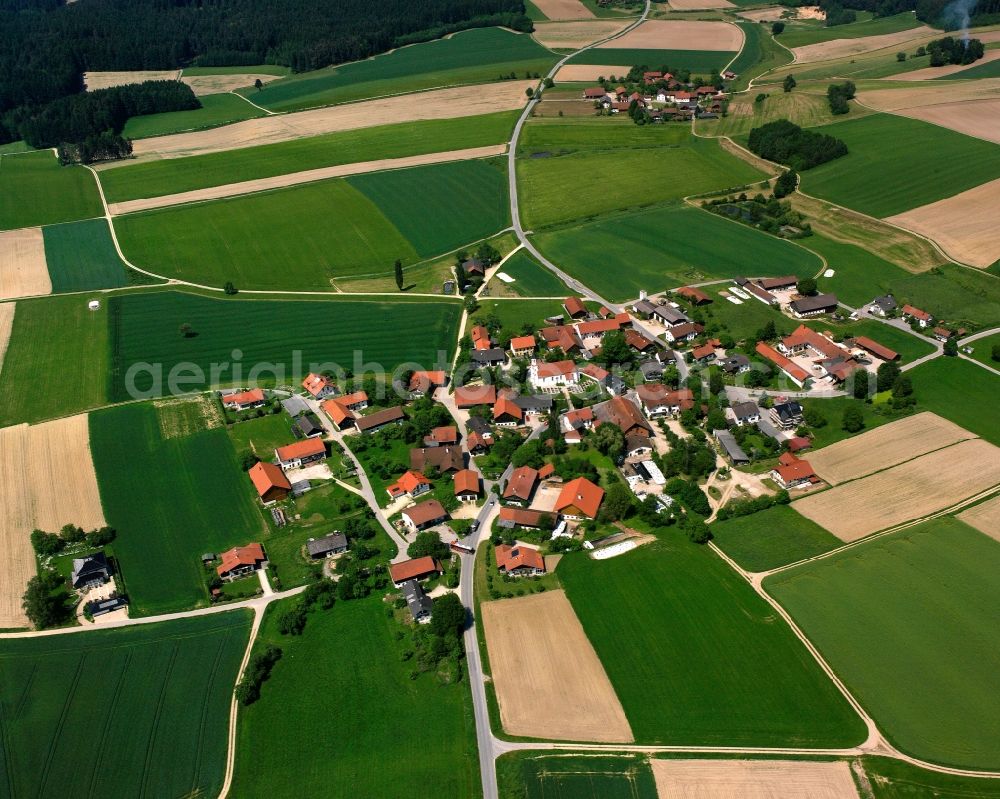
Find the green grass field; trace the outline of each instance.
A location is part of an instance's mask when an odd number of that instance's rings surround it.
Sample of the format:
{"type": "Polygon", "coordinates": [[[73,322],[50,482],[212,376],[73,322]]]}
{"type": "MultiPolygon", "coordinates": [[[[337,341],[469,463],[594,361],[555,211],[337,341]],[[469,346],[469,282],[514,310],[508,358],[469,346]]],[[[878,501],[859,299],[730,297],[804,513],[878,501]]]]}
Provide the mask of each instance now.
{"type": "Polygon", "coordinates": [[[490,285],[493,291],[502,286],[505,290],[524,297],[564,297],[569,295],[570,291],[560,279],[536,260],[527,250],[521,249],[502,265],[501,271],[516,281],[509,284],[494,278],[490,285]]]}
{"type": "Polygon", "coordinates": [[[746,21],[740,21],[736,23],[744,33],[744,44],[738,56],[730,66],[730,70],[738,75],[732,85],[735,90],[741,90],[747,87],[750,80],[772,68],[788,63],[792,60],[792,55],[785,49],[776,43],[767,26],[746,21]]]}
{"type": "Polygon", "coordinates": [[[933,80],[969,80],[1000,77],[1000,61],[993,61],[977,65],[973,64],[970,68],[948,75],[936,78],[933,80]]]}
{"type": "Polygon", "coordinates": [[[527,35],[496,28],[485,28],[460,32],[448,38],[409,46],[365,60],[292,76],[269,84],[261,92],[254,89],[241,90],[259,105],[277,111],[288,111],[437,87],[493,81],[514,71],[520,79],[527,72],[545,74],[555,62],[556,56],[527,35]]]}
{"type": "Polygon", "coordinates": [[[365,174],[347,178],[347,182],[376,206],[422,257],[433,256],[490,236],[510,225],[510,217],[506,161],[499,159],[477,159],[407,169],[365,174]]]}
{"type": "Polygon", "coordinates": [[[480,116],[397,123],[203,155],[126,165],[99,171],[101,181],[109,203],[169,194],[336,165],[501,144],[509,139],[517,112],[499,112],[480,116]]]}
{"type": "Polygon", "coordinates": [[[889,34],[912,29],[922,24],[911,11],[890,16],[874,18],[864,12],[858,12],[859,20],[853,23],[828,27],[817,21],[787,23],[785,30],[776,38],[786,47],[793,48],[836,39],[850,39],[889,34]]]}
{"type": "MultiPolygon", "coordinates": [[[[74,223],[48,226],[43,229],[46,262],[54,293],[86,291],[97,289],[123,287],[130,283],[130,271],[118,256],[111,238],[107,221],[103,219],[93,219],[74,223]]],[[[132,272],[136,278],[143,277],[138,273],[132,272]]]]}
{"type": "Polygon", "coordinates": [[[683,68],[689,69],[693,73],[706,76],[713,71],[721,71],[735,57],[737,52],[698,50],[642,49],[614,48],[595,48],[583,52],[570,59],[570,64],[585,64],[644,65],[652,69],[666,67],[675,72],[683,68]]]}
{"type": "Polygon", "coordinates": [[[665,287],[715,278],[734,277],[750,271],[758,275],[815,275],[822,265],[813,253],[788,242],[695,208],[684,206],[665,207],[611,217],[595,222],[541,234],[535,237],[536,244],[543,253],[594,290],[613,301],[637,297],[642,289],[652,292],[662,291],[665,287]]]}
{"type": "Polygon", "coordinates": [[[54,296],[17,302],[13,327],[0,374],[0,382],[5,387],[0,393],[0,427],[23,422],[33,422],[68,415],[106,403],[109,354],[108,316],[106,305],[96,312],[87,310],[87,297],[71,296],[54,296]],[[42,389],[41,385],[46,375],[57,375],[61,384],[72,388],[65,391],[42,389]]]}
{"type": "Polygon", "coordinates": [[[229,75],[255,74],[285,76],[291,74],[291,69],[285,66],[270,64],[252,65],[216,66],[202,67],[196,66],[183,68],[182,76],[229,75]]]}
{"type": "Polygon", "coordinates": [[[803,191],[879,218],[891,216],[954,195],[1000,176],[1000,146],[920,121],[888,114],[878,114],[813,129],[843,139],[849,150],[849,155],[804,172],[800,183],[803,191]],[[976,164],[976,169],[955,170],[956,163],[976,164]]]}
{"type": "MultiPolygon", "coordinates": [[[[698,120],[695,124],[700,135],[737,137],[749,134],[752,128],[781,119],[787,119],[804,128],[846,121],[843,117],[837,118],[831,113],[826,96],[817,92],[803,91],[786,92],[769,87],[770,91],[749,93],[737,96],[729,108],[728,115],[715,120],[698,120]],[[759,103],[754,100],[759,93],[767,94],[767,99],[759,103]]],[[[851,112],[851,119],[874,113],[857,105],[851,112]]]]}
{"type": "Polygon", "coordinates": [[[513,752],[501,756],[497,761],[498,788],[502,799],[657,799],[656,785],[648,761],[638,755],[550,755],[528,752],[513,752]]]}
{"type": "Polygon", "coordinates": [[[817,281],[821,290],[835,293],[840,300],[856,308],[863,306],[877,296],[890,292],[894,284],[914,277],[913,273],[908,272],[896,265],[881,258],[865,248],[827,238],[816,233],[802,242],[805,246],[824,257],[835,274],[829,278],[821,276],[817,281]]]}
{"type": "Polygon", "coordinates": [[[942,357],[924,364],[909,372],[920,407],[934,412],[975,433],[986,440],[1000,446],[1000,408],[996,401],[997,390],[1000,386],[1000,378],[976,365],[954,358],[942,357]]]}
{"type": "Polygon", "coordinates": [[[132,263],[160,275],[219,287],[231,280],[241,289],[330,290],[332,278],[341,275],[391,272],[394,259],[416,262],[418,254],[374,204],[344,180],[332,180],[238,198],[156,210],[117,218],[114,223],[124,253],[132,263]]]}
{"type": "Polygon", "coordinates": [[[256,703],[239,711],[236,764],[232,795],[244,798],[282,796],[292,784],[301,795],[355,794],[360,790],[367,799],[398,797],[403,786],[408,797],[463,797],[476,795],[480,788],[471,700],[466,682],[442,686],[432,673],[411,679],[412,666],[400,657],[404,644],[394,639],[400,624],[387,616],[381,600],[375,599],[340,602],[331,610],[311,613],[302,636],[288,637],[277,633],[275,605],[266,615],[257,646],[274,643],[284,651],[256,703]],[[324,755],[317,756],[316,745],[323,741],[324,755]]]}
{"type": "Polygon", "coordinates": [[[895,758],[879,757],[864,757],[861,762],[871,783],[873,799],[998,799],[1000,795],[1000,781],[993,779],[979,779],[939,773],[916,767],[895,758]]]}
{"type": "Polygon", "coordinates": [[[337,277],[389,274],[397,257],[408,264],[486,237],[509,224],[506,177],[499,162],[475,160],[398,170],[319,182],[239,198],[157,210],[117,218],[115,222],[122,248],[131,262],[157,274],[218,286],[231,279],[240,289],[280,289],[329,290],[337,277]]]}
{"type": "Polygon", "coordinates": [[[901,417],[884,416],[875,412],[875,406],[849,397],[835,397],[831,398],[807,398],[800,400],[804,408],[814,408],[828,421],[824,426],[809,428],[813,439],[813,449],[817,449],[855,435],[844,430],[842,424],[844,410],[850,406],[858,407],[862,412],[864,425],[863,431],[867,431],[901,417]]]}
{"type": "Polygon", "coordinates": [[[63,168],[50,150],[15,155],[4,155],[0,160],[0,230],[4,230],[66,222],[95,217],[103,213],[94,177],[85,167],[73,165],[63,168]]]}
{"type": "Polygon", "coordinates": [[[679,144],[651,149],[652,141],[660,137],[652,135],[650,143],[631,149],[596,149],[615,146],[616,140],[609,137],[617,131],[600,127],[600,120],[581,123],[591,138],[590,145],[577,150],[562,149],[540,157],[529,155],[518,160],[517,171],[524,226],[535,230],[550,225],[597,216],[603,213],[681,199],[686,196],[740,186],[764,179],[762,173],[723,150],[717,142],[689,136],[679,144]]]}
{"type": "Polygon", "coordinates": [[[947,265],[937,269],[892,281],[890,286],[900,304],[909,303],[927,309],[938,319],[943,319],[954,325],[970,325],[978,329],[992,327],[1000,324],[1000,282],[994,276],[973,269],[947,265]]]}
{"type": "Polygon", "coordinates": [[[859,743],[865,736],[863,724],[806,650],[773,611],[742,579],[708,548],[693,545],[677,533],[623,556],[599,562],[580,555],[565,558],[558,567],[563,585],[619,696],[637,741],[663,744],[753,746],[847,746],[859,743]]]}
{"type": "Polygon", "coordinates": [[[537,329],[545,326],[544,318],[565,313],[561,306],[561,300],[494,300],[486,297],[481,300],[480,309],[473,316],[484,318],[489,315],[495,315],[500,319],[502,328],[520,331],[524,325],[531,324],[537,329]]]}
{"type": "Polygon", "coordinates": [[[1000,562],[1000,544],[956,520],[946,516],[769,578],[764,585],[788,610],[896,746],[922,759],[962,767],[996,769],[1000,764],[1000,696],[995,689],[995,654],[1000,643],[1000,631],[995,622],[1000,612],[1000,593],[995,578],[1000,562]]]}
{"type": "Polygon", "coordinates": [[[756,572],[765,571],[823,553],[842,545],[841,541],[820,526],[802,516],[788,506],[780,505],[748,516],[740,517],[713,524],[711,528],[715,543],[744,569],[756,572]]]}
{"type": "Polygon", "coordinates": [[[27,638],[0,641],[0,706],[4,746],[2,764],[4,796],[215,796],[224,779],[230,696],[249,635],[250,613],[235,612],[124,629],[104,630],[47,638],[27,638]]]}
{"type": "MultiPolygon", "coordinates": [[[[184,385],[184,390],[200,390],[215,385],[244,385],[250,370],[260,364],[259,382],[272,385],[294,383],[309,371],[322,371],[322,365],[336,364],[356,371],[391,371],[404,362],[417,362],[436,369],[438,351],[444,351],[449,362],[455,345],[461,305],[455,301],[384,302],[368,300],[225,300],[171,291],[128,294],[112,300],[115,317],[113,396],[119,401],[130,398],[125,382],[130,365],[141,362],[162,365],[163,393],[167,390],[167,375],[177,364],[189,364],[201,370],[201,376],[184,385]],[[234,367],[221,369],[216,380],[210,380],[212,364],[232,364],[234,348],[242,354],[234,367]],[[181,324],[190,324],[196,335],[187,339],[178,332],[181,324]]],[[[134,388],[145,393],[152,388],[152,378],[148,372],[137,376],[134,388]]]]}
{"type": "Polygon", "coordinates": [[[238,466],[235,451],[224,429],[218,428],[167,437],[161,426],[162,411],[149,404],[133,404],[94,412],[90,418],[91,448],[106,519],[118,532],[115,549],[130,597],[132,615],[157,615],[209,604],[200,556],[205,552],[219,553],[233,546],[261,541],[265,528],[249,478],[238,466]]]}
{"type": "Polygon", "coordinates": [[[202,107],[194,110],[169,112],[145,115],[129,118],[122,134],[132,140],[216,127],[239,121],[266,116],[266,112],[256,108],[244,99],[231,92],[200,96],[202,107]]]}
{"type": "Polygon", "coordinates": [[[989,366],[992,368],[1000,370],[1000,361],[993,360],[992,355],[993,346],[1000,346],[1000,333],[996,333],[992,335],[975,341],[970,344],[974,351],[970,357],[979,362],[989,366]]]}

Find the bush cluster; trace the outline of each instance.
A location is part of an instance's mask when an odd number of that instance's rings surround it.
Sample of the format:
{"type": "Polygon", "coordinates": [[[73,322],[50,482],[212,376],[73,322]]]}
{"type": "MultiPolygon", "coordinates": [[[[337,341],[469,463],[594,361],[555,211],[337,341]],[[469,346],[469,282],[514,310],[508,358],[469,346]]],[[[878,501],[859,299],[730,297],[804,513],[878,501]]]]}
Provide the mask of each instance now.
{"type": "Polygon", "coordinates": [[[803,171],[843,156],[849,152],[845,143],[831,136],[803,129],[786,119],[773,121],[750,131],[748,145],[749,149],[763,158],[787,165],[797,171],[803,171]]]}

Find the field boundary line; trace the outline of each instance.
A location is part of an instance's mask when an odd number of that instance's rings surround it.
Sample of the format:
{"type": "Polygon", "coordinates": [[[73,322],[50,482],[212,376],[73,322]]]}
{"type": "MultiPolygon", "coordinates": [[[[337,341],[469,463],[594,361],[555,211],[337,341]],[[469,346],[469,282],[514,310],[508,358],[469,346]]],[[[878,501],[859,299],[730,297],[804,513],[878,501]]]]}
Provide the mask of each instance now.
{"type": "Polygon", "coordinates": [[[267,115],[272,116],[281,113],[266,108],[255,103],[245,96],[240,94],[234,89],[232,89],[228,92],[245,101],[254,107],[262,111],[267,115]]]}

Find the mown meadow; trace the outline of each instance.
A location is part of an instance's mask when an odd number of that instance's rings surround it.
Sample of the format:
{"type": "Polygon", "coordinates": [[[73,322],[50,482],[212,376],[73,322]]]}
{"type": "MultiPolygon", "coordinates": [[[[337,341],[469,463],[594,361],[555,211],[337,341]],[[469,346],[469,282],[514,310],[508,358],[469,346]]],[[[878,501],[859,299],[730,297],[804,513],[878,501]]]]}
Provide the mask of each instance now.
{"type": "Polygon", "coordinates": [[[43,227],[46,265],[50,276],[53,293],[71,292],[123,287],[130,283],[149,280],[139,273],[128,269],[119,257],[112,241],[107,221],[103,218],[43,227]]]}
{"type": "Polygon", "coordinates": [[[751,572],[765,571],[820,554],[841,546],[842,542],[826,530],[786,505],[778,505],[763,511],[715,523],[711,527],[715,544],[742,567],[751,572]]]}
{"type": "Polygon", "coordinates": [[[85,219],[100,216],[103,212],[94,176],[83,166],[62,167],[50,150],[19,154],[5,155],[0,159],[0,231],[85,219]]]}
{"type": "Polygon", "coordinates": [[[5,796],[215,796],[224,779],[230,698],[249,635],[250,613],[234,612],[141,626],[43,638],[0,640],[0,708],[3,721],[3,792],[5,796]]]}
{"type": "Polygon", "coordinates": [[[169,112],[131,117],[125,125],[123,135],[132,140],[216,127],[244,120],[266,116],[265,112],[233,93],[226,92],[198,97],[203,107],[194,110],[169,112]]]}
{"type": "Polygon", "coordinates": [[[648,761],[641,755],[549,755],[538,752],[511,752],[497,759],[497,772],[500,794],[505,799],[610,799],[658,799],[656,784],[648,761]]]}

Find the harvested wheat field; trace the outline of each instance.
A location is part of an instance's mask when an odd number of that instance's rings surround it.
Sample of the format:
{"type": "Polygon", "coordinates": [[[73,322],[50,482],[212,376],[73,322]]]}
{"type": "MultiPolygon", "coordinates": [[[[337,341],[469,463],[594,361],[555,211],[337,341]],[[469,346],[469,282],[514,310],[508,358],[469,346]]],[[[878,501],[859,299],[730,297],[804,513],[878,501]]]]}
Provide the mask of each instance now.
{"type": "Polygon", "coordinates": [[[16,304],[12,302],[0,303],[0,371],[2,371],[2,365],[13,327],[16,304]]]}
{"type": "Polygon", "coordinates": [[[254,193],[333,178],[365,173],[501,155],[506,152],[506,143],[462,150],[340,165],[230,184],[175,194],[109,204],[110,214],[117,215],[187,203],[199,202],[254,193]]]}
{"type": "Polygon", "coordinates": [[[566,20],[594,18],[594,14],[578,0],[533,0],[535,6],[550,20],[566,20]]]}
{"type": "Polygon", "coordinates": [[[1000,541],[1000,495],[966,510],[957,515],[958,519],[997,541],[1000,541]]]}
{"type": "Polygon", "coordinates": [[[535,85],[536,81],[511,80],[493,83],[449,88],[322,108],[287,114],[280,114],[249,120],[218,128],[144,139],[135,141],[133,153],[140,160],[181,157],[273,143],[329,133],[409,121],[463,117],[516,109],[524,106],[526,89],[535,85]]]}
{"type": "Polygon", "coordinates": [[[9,299],[30,296],[50,294],[52,289],[49,273],[47,268],[42,230],[36,227],[0,232],[0,299],[9,299]]]}
{"type": "Polygon", "coordinates": [[[975,81],[913,82],[912,86],[866,90],[858,91],[858,102],[877,110],[891,112],[901,112],[911,109],[923,109],[929,106],[960,103],[964,101],[974,101],[976,108],[982,108],[979,104],[1000,99],[1000,78],[983,78],[975,81]]]}
{"type": "Polygon", "coordinates": [[[791,507],[826,529],[842,541],[850,542],[870,534],[944,509],[1000,483],[1000,448],[980,439],[973,439],[956,444],[886,470],[795,501],[791,507]]]}
{"type": "Polygon", "coordinates": [[[752,22],[769,22],[781,20],[784,14],[788,9],[781,6],[772,6],[764,8],[737,12],[737,16],[752,22]]]}
{"type": "Polygon", "coordinates": [[[634,29],[610,42],[596,46],[597,51],[604,48],[643,49],[703,50],[714,51],[738,51],[742,49],[744,36],[742,30],[735,25],[727,22],[707,21],[674,21],[654,20],[644,22],[634,29]]]}
{"type": "Polygon", "coordinates": [[[629,24],[628,20],[595,20],[591,21],[545,23],[536,23],[533,37],[544,46],[552,48],[579,48],[617,33],[629,24]]]}
{"type": "Polygon", "coordinates": [[[499,703],[503,727],[509,734],[547,739],[625,743],[634,741],[629,723],[604,669],[563,591],[556,590],[519,598],[483,603],[481,609],[493,681],[499,703]]]}
{"type": "Polygon", "coordinates": [[[0,535],[0,628],[25,626],[27,622],[19,605],[26,583],[35,573],[35,558],[30,542],[30,532],[36,528],[54,532],[69,522],[88,530],[103,526],[105,521],[90,451],[88,417],[83,414],[32,426],[24,425],[0,429],[0,501],[4,510],[0,535]]]}
{"type": "Polygon", "coordinates": [[[0,628],[25,627],[28,623],[21,607],[21,599],[27,582],[36,572],[35,557],[29,538],[34,524],[30,485],[27,471],[24,467],[23,456],[28,446],[27,424],[0,429],[0,502],[3,508],[3,516],[0,525],[0,622],[0,628]]]}
{"type": "Polygon", "coordinates": [[[687,11],[732,8],[736,6],[727,0],[669,0],[669,5],[672,9],[680,11],[687,11]]]}
{"type": "Polygon", "coordinates": [[[840,441],[809,454],[807,459],[819,476],[832,485],[859,478],[964,440],[976,437],[973,433],[931,412],[923,412],[882,426],[857,436],[840,441]]]}
{"type": "Polygon", "coordinates": [[[1000,144],[1000,98],[977,102],[962,102],[938,104],[932,106],[900,111],[902,115],[939,125],[967,135],[1000,144]]]}
{"type": "Polygon", "coordinates": [[[627,65],[601,65],[567,64],[560,68],[555,78],[557,83],[588,81],[596,81],[599,77],[626,76],[631,67],[627,65]]]}
{"type": "Polygon", "coordinates": [[[1000,178],[945,199],[887,218],[887,221],[921,234],[933,240],[951,257],[958,262],[979,268],[987,268],[1000,258],[1000,227],[996,222],[996,210],[1000,205],[1000,178]]]}
{"type": "Polygon", "coordinates": [[[917,81],[930,80],[941,77],[955,74],[967,69],[991,62],[1000,58],[1000,50],[993,50],[985,53],[983,58],[971,65],[963,64],[921,68],[892,76],[893,81],[917,81]]]}
{"type": "Polygon", "coordinates": [[[279,79],[279,75],[244,73],[242,74],[229,74],[182,76],[181,81],[191,87],[195,95],[200,96],[227,92],[231,92],[237,89],[253,86],[258,78],[264,84],[279,79]]]}
{"type": "Polygon", "coordinates": [[[858,799],[849,764],[845,762],[771,761],[674,760],[652,759],[651,764],[659,797],[663,799],[858,799]]]}
{"type": "Polygon", "coordinates": [[[799,47],[791,49],[797,63],[809,63],[862,54],[900,45],[938,32],[928,26],[923,25],[919,27],[894,33],[864,37],[832,40],[799,47]]]}
{"type": "Polygon", "coordinates": [[[148,71],[120,71],[84,72],[84,84],[87,90],[96,90],[149,81],[166,80],[178,80],[181,74],[181,70],[152,70],[148,71]]]}

